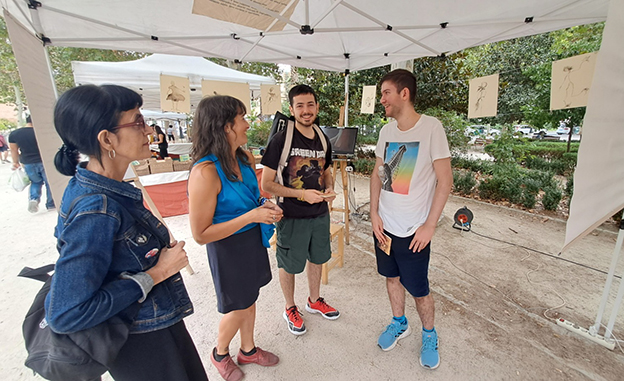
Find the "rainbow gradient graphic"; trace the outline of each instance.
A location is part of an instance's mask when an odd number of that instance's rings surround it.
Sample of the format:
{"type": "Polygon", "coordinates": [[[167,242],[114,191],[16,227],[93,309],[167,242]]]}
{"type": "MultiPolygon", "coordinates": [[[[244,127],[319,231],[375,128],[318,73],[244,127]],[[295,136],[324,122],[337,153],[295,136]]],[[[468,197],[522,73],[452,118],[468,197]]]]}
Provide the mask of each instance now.
{"type": "Polygon", "coordinates": [[[418,157],[419,147],[419,142],[387,142],[386,145],[384,163],[389,163],[393,157],[399,150],[401,146],[405,146],[406,150],[397,166],[394,170],[392,185],[392,192],[400,194],[408,194],[411,181],[418,157]]]}

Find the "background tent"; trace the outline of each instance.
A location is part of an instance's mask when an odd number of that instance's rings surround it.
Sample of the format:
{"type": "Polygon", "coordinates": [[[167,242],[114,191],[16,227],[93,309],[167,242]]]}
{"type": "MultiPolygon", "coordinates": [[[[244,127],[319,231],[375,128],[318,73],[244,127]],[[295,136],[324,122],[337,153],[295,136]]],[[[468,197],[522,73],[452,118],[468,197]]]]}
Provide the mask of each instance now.
{"type": "Polygon", "coordinates": [[[200,57],[155,54],[135,61],[115,62],[91,62],[73,61],[72,66],[76,85],[89,84],[115,84],[131,88],[143,96],[144,108],[154,110],[160,109],[160,75],[162,74],[189,78],[191,93],[191,108],[196,107],[202,97],[201,84],[202,79],[232,82],[248,83],[255,96],[260,96],[260,84],[275,84],[275,80],[269,77],[241,72],[217,64],[200,57]]]}

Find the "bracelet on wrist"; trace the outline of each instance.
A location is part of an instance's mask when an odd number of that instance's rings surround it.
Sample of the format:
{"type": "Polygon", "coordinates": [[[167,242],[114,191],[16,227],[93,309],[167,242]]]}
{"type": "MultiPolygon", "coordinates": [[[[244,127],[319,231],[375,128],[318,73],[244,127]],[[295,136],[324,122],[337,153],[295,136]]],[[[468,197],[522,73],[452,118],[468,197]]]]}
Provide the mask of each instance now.
{"type": "Polygon", "coordinates": [[[268,200],[268,199],[264,197],[260,197],[258,200],[259,207],[260,206],[261,206],[265,204],[268,200]]]}
{"type": "Polygon", "coordinates": [[[305,189],[302,189],[302,192],[300,197],[298,197],[298,200],[304,202],[305,202],[305,189]]]}

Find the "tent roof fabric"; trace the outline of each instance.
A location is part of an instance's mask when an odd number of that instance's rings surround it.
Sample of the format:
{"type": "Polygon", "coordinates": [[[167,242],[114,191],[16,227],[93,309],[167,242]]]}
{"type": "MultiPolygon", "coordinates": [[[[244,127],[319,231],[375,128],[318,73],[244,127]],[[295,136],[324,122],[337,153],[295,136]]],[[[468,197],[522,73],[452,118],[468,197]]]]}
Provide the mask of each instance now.
{"type": "MultiPolygon", "coordinates": [[[[472,46],[606,20],[609,0],[436,0],[403,0],[383,1],[361,0],[323,0],[307,1],[291,0],[287,5],[294,8],[291,15],[286,17],[265,9],[252,0],[237,0],[237,2],[287,22],[282,31],[259,29],[192,13],[194,0],[147,0],[92,2],[80,0],[40,0],[41,6],[30,10],[26,0],[1,0],[9,12],[46,42],[52,45],[114,49],[184,55],[219,57],[242,61],[270,62],[335,71],[364,69],[420,57],[453,53],[472,46]],[[314,33],[302,34],[307,25],[314,33]]],[[[225,18],[220,14],[214,17],[225,18]]]]}
{"type": "Polygon", "coordinates": [[[189,78],[191,93],[191,105],[196,106],[202,98],[201,80],[210,80],[248,83],[251,90],[260,90],[260,84],[275,84],[275,80],[269,77],[246,73],[222,66],[200,57],[195,57],[155,54],[138,60],[121,62],[91,62],[73,61],[72,66],[76,85],[91,84],[114,84],[130,88],[143,95],[145,109],[160,109],[160,74],[189,78]]]}

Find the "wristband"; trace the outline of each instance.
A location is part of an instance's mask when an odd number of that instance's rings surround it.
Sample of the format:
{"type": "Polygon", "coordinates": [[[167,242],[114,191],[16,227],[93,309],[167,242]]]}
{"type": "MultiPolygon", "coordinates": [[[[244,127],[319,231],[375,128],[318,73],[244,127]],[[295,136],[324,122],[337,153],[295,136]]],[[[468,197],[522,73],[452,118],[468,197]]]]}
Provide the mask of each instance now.
{"type": "Polygon", "coordinates": [[[305,189],[302,189],[302,192],[301,197],[298,198],[299,201],[305,202],[305,189]]]}
{"type": "Polygon", "coordinates": [[[267,198],[262,197],[261,196],[258,200],[259,205],[261,206],[265,204],[268,200],[267,198]]]}

